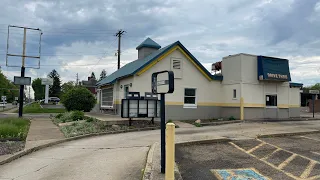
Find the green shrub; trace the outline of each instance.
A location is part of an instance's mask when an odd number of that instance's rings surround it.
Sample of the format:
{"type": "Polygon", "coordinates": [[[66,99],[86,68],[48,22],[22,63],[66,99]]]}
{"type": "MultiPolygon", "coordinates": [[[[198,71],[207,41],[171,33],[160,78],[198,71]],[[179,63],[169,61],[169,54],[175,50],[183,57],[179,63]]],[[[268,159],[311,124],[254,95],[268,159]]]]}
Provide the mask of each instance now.
{"type": "Polygon", "coordinates": [[[196,123],[195,121],[194,125],[197,127],[202,127],[201,123],[196,123]]]}
{"type": "Polygon", "coordinates": [[[72,111],[76,110],[81,111],[88,112],[95,106],[96,102],[95,98],[91,92],[87,89],[83,87],[76,87],[72,89],[63,94],[62,99],[62,103],[68,111],[72,111]]]}
{"type": "Polygon", "coordinates": [[[74,121],[83,120],[84,118],[84,112],[80,111],[73,111],[71,115],[72,120],[74,121]]]}
{"type": "Polygon", "coordinates": [[[234,116],[230,116],[229,119],[230,120],[236,120],[234,116]]]}
{"type": "Polygon", "coordinates": [[[89,117],[86,119],[86,122],[94,122],[95,120],[95,118],[89,117]]]}
{"type": "Polygon", "coordinates": [[[59,118],[58,119],[62,117],[63,115],[64,114],[60,113],[56,115],[55,118],[59,118]]]}
{"type": "Polygon", "coordinates": [[[30,123],[30,121],[25,119],[15,118],[3,118],[5,119],[0,119],[0,138],[14,138],[25,139],[27,135],[30,123]]]}
{"type": "Polygon", "coordinates": [[[172,123],[174,122],[170,119],[166,122],[168,123],[172,123]]]}
{"type": "Polygon", "coordinates": [[[66,137],[71,137],[81,135],[93,133],[97,133],[99,131],[93,123],[84,122],[82,123],[76,122],[69,126],[65,126],[61,127],[61,131],[63,132],[66,137]]]}

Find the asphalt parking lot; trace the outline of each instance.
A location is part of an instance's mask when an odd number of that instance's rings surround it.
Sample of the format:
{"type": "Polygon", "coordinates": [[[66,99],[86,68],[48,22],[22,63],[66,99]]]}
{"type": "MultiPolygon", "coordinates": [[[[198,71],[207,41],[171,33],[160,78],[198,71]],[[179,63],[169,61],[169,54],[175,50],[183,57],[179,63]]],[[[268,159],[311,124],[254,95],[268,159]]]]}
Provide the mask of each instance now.
{"type": "Polygon", "coordinates": [[[238,179],[253,180],[257,179],[262,180],[273,179],[277,180],[306,179],[320,179],[320,134],[308,134],[310,135],[283,137],[265,138],[244,140],[221,143],[204,144],[184,146],[177,146],[176,151],[176,161],[182,176],[184,180],[204,179],[238,179]]]}

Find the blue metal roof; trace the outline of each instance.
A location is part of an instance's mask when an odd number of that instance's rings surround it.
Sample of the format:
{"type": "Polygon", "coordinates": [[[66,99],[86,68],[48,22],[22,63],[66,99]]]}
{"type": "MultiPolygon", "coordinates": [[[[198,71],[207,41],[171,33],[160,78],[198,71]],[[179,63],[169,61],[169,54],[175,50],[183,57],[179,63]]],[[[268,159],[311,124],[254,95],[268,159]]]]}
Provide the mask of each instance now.
{"type": "Polygon", "coordinates": [[[121,68],[105,78],[98,82],[97,85],[98,86],[106,85],[115,83],[116,80],[129,76],[131,76],[138,72],[153,61],[157,59],[160,56],[165,53],[173,47],[177,45],[185,51],[193,60],[210,78],[214,80],[218,80],[222,81],[223,77],[223,76],[212,75],[192,54],[178,41],[176,42],[171,44],[152,53],[144,58],[138,59],[127,64],[121,68]]]}
{"type": "Polygon", "coordinates": [[[146,47],[160,49],[161,47],[161,46],[150,38],[148,37],[147,39],[143,41],[140,45],[136,47],[137,50],[143,47],[146,47]]]}
{"type": "Polygon", "coordinates": [[[290,87],[303,87],[303,84],[302,83],[298,83],[290,82],[290,87]]]}

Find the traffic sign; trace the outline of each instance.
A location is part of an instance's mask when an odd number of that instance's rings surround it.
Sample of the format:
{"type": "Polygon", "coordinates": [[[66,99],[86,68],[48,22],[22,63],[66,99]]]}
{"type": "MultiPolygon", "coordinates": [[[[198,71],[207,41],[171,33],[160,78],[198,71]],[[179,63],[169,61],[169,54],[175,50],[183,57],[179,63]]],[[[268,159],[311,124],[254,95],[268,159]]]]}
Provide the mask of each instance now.
{"type": "Polygon", "coordinates": [[[6,96],[1,96],[2,101],[6,101],[6,96]]]}
{"type": "Polygon", "coordinates": [[[174,89],[174,73],[171,71],[163,71],[159,72],[156,72],[152,74],[152,85],[151,83],[152,93],[155,94],[160,94],[173,93],[174,89]]]}
{"type": "Polygon", "coordinates": [[[15,100],[18,101],[18,97],[15,97],[15,100]]]}
{"type": "Polygon", "coordinates": [[[30,85],[31,83],[31,77],[22,77],[14,76],[14,84],[17,85],[30,85]]]}
{"type": "Polygon", "coordinates": [[[40,79],[42,80],[42,85],[53,85],[53,79],[51,78],[44,78],[40,79]]]}
{"type": "Polygon", "coordinates": [[[319,94],[319,90],[309,90],[309,93],[312,94],[319,94]]]}

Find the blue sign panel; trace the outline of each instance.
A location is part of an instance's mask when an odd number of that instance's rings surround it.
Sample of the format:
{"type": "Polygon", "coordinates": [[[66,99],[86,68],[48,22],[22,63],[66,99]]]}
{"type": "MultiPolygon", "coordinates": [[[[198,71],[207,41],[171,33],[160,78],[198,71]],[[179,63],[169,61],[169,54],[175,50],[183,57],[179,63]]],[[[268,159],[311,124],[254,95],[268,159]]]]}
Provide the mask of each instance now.
{"type": "Polygon", "coordinates": [[[258,65],[258,80],[267,80],[286,81],[291,81],[291,79],[289,67],[289,63],[287,59],[283,59],[270,57],[263,56],[259,56],[257,57],[258,65]]]}

